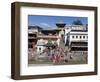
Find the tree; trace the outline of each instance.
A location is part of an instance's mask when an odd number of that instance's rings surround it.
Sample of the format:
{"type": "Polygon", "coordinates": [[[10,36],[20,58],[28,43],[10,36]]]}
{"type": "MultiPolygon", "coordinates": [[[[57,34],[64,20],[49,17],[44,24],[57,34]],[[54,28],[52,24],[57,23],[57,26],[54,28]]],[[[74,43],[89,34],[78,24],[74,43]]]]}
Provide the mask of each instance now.
{"type": "Polygon", "coordinates": [[[82,25],[84,24],[80,21],[82,20],[78,20],[78,19],[72,22],[74,23],[71,24],[76,25],[82,25]]]}

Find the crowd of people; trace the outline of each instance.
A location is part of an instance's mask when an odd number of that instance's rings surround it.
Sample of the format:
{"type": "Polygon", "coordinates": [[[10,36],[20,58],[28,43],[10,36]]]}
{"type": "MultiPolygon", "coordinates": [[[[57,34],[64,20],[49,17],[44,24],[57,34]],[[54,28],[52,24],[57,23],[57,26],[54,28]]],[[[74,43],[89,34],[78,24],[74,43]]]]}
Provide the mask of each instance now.
{"type": "Polygon", "coordinates": [[[33,61],[35,65],[35,61],[37,63],[45,64],[47,63],[58,64],[71,63],[72,62],[73,63],[79,61],[79,63],[83,62],[84,64],[84,61],[87,62],[87,52],[73,52],[68,49],[70,48],[64,48],[57,46],[53,47],[55,46],[51,47],[53,46],[48,46],[50,47],[45,47],[45,49],[41,52],[37,52],[37,48],[36,47],[34,48],[30,51],[29,50],[30,59],[28,60],[32,60],[32,63],[33,61]]]}
{"type": "Polygon", "coordinates": [[[66,62],[64,61],[67,59],[65,59],[67,55],[67,54],[63,48],[57,47],[53,49],[51,46],[50,48],[46,48],[43,52],[42,54],[46,54],[48,56],[48,60],[50,60],[54,63],[66,62]]]}
{"type": "Polygon", "coordinates": [[[32,59],[35,59],[33,60],[38,61],[39,60],[39,56],[45,57],[43,58],[46,59],[48,61],[54,63],[52,64],[63,63],[61,62],[65,63],[68,62],[67,57],[66,59],[68,52],[69,51],[65,49],[57,46],[53,47],[55,46],[51,47],[53,46],[49,47],[46,47],[43,51],[42,53],[38,53],[36,50],[36,48],[35,48],[31,51],[31,55],[32,59]]]}

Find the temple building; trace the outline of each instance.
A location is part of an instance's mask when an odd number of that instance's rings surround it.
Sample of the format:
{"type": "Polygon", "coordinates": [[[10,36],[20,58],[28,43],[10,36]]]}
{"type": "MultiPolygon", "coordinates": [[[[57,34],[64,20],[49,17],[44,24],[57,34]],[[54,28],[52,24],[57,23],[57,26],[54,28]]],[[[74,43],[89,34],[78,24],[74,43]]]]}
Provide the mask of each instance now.
{"type": "Polygon", "coordinates": [[[38,26],[29,26],[28,29],[28,48],[33,48],[35,44],[36,46],[38,40],[37,37],[37,33],[43,28],[41,28],[38,26]]]}
{"type": "Polygon", "coordinates": [[[67,46],[72,50],[76,50],[76,51],[80,50],[87,51],[88,45],[88,32],[85,26],[79,25],[68,25],[70,26],[66,26],[65,33],[65,45],[67,46]]]}
{"type": "Polygon", "coordinates": [[[37,51],[37,52],[42,53],[45,48],[49,46],[52,47],[54,47],[55,44],[57,44],[57,46],[61,46],[61,44],[66,47],[67,46],[72,50],[80,50],[87,51],[88,41],[88,32],[86,26],[80,25],[66,25],[66,24],[62,22],[57,22],[59,23],[56,23],[57,28],[55,29],[44,29],[38,26],[29,26],[28,29],[28,48],[32,49],[32,48],[36,47],[37,51]]]}

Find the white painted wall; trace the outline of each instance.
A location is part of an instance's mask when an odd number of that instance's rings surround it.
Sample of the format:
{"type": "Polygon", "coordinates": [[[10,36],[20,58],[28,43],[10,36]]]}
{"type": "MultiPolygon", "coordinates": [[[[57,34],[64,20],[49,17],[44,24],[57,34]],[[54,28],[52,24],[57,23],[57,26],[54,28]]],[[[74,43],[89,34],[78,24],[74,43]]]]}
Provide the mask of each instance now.
{"type": "MultiPolygon", "coordinates": [[[[43,3],[61,4],[76,5],[80,5],[93,6],[97,6],[99,7],[98,10],[99,8],[98,17],[98,22],[100,22],[100,4],[100,0],[1,0],[0,3],[0,11],[1,9],[0,16],[0,82],[17,82],[14,80],[10,79],[11,67],[11,2],[16,1],[34,2],[43,3]]],[[[100,69],[98,74],[99,75],[87,76],[71,77],[55,78],[50,79],[46,79],[30,80],[22,80],[18,82],[28,82],[26,81],[31,82],[54,82],[52,81],[61,82],[91,82],[89,81],[94,82],[100,82],[100,69]]],[[[100,49],[100,36],[98,39],[99,44],[98,42],[98,49],[100,49]]],[[[100,50],[98,50],[98,55],[99,53],[98,58],[99,60],[97,61],[100,62],[100,50]]],[[[100,35],[100,28],[98,28],[98,35],[100,35]]],[[[99,65],[98,68],[99,70],[100,68],[100,63],[97,65],[99,65]]],[[[100,27],[100,24],[98,24],[98,27],[100,27]]]]}
{"type": "Polygon", "coordinates": [[[66,26],[68,27],[65,27],[65,44],[68,38],[68,34],[71,30],[70,26],[66,26]]]}
{"type": "Polygon", "coordinates": [[[70,32],[70,36],[69,40],[70,42],[75,41],[87,41],[88,40],[87,35],[88,37],[88,33],[86,32],[70,32]],[[73,37],[74,35],[74,39],[73,37]],[[81,39],[80,37],[81,35],[81,39]],[[85,35],[85,39],[84,37],[85,35]]]}

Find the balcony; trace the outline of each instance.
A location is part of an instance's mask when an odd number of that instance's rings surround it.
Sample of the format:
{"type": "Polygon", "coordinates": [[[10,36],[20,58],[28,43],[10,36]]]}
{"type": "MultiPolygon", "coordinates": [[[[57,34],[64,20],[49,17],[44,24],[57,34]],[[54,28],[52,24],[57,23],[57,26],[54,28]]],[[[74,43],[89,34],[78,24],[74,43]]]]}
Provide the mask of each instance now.
{"type": "Polygon", "coordinates": [[[71,47],[88,47],[88,42],[72,42],[71,45],[71,47]]]}
{"type": "Polygon", "coordinates": [[[40,34],[42,35],[37,35],[37,38],[49,38],[54,39],[58,39],[61,38],[57,35],[46,35],[40,34]]]}
{"type": "Polygon", "coordinates": [[[28,37],[28,39],[37,39],[37,37],[28,37]]]}

